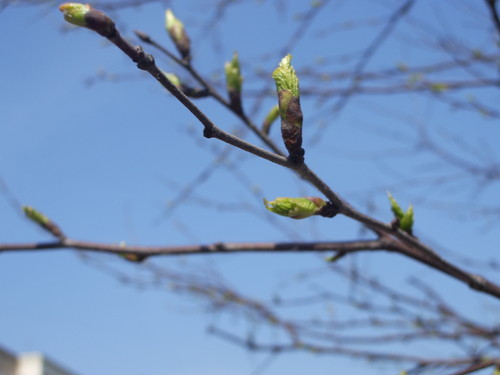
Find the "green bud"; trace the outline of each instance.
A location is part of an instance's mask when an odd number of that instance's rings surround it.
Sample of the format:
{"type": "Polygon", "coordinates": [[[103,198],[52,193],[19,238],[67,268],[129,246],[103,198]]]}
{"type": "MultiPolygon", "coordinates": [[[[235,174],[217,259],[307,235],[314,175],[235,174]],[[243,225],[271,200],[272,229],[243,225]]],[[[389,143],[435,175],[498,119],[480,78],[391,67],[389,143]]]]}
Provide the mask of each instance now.
{"type": "Polygon", "coordinates": [[[85,27],[94,31],[107,38],[114,36],[117,32],[113,20],[104,13],[91,7],[90,5],[78,3],[65,3],[59,6],[59,8],[63,13],[66,21],[78,26],[85,27]]]}
{"type": "Polygon", "coordinates": [[[171,73],[163,72],[163,73],[173,85],[180,89],[183,86],[179,77],[173,73],[171,73]]]}
{"type": "Polygon", "coordinates": [[[185,85],[177,75],[173,73],[168,73],[163,71],[163,73],[169,81],[187,96],[193,98],[199,98],[206,97],[210,94],[207,88],[195,88],[185,85]]]}
{"type": "Polygon", "coordinates": [[[165,20],[166,18],[165,26],[167,31],[179,52],[183,58],[189,60],[190,58],[190,40],[185,30],[184,25],[179,19],[177,19],[171,10],[167,8],[165,20]]]}
{"type": "Polygon", "coordinates": [[[182,31],[184,27],[183,23],[178,19],[174,16],[173,12],[169,9],[167,9],[166,12],[166,22],[165,26],[169,34],[171,35],[172,39],[178,39],[182,37],[182,31]]]}
{"type": "Polygon", "coordinates": [[[243,79],[241,72],[238,54],[235,52],[233,55],[233,59],[225,64],[225,68],[226,82],[228,91],[232,91],[241,92],[242,85],[243,79]]]}
{"type": "Polygon", "coordinates": [[[64,236],[62,232],[58,226],[49,219],[49,218],[39,211],[29,206],[23,206],[22,209],[26,217],[56,237],[63,238],[64,236]]]}
{"type": "Polygon", "coordinates": [[[236,112],[243,113],[241,98],[241,93],[243,78],[241,74],[240,64],[236,51],[233,55],[233,59],[225,64],[226,84],[229,96],[231,106],[236,112]]]}
{"type": "Polygon", "coordinates": [[[304,159],[304,151],[302,148],[302,129],[303,117],[300,104],[299,83],[295,70],[291,64],[291,60],[292,56],[289,54],[280,61],[278,68],[274,71],[272,75],[275,81],[277,91],[278,95],[279,111],[281,119],[281,126],[282,138],[289,153],[289,159],[296,163],[301,163],[304,159]]]}
{"type": "Polygon", "coordinates": [[[264,203],[267,209],[272,212],[280,215],[290,217],[294,219],[303,219],[318,214],[326,204],[324,200],[318,197],[292,198],[281,197],[276,199],[273,201],[268,201],[264,198],[264,203]]]}
{"type": "Polygon", "coordinates": [[[279,115],[279,106],[277,105],[271,108],[271,109],[264,120],[262,127],[262,131],[266,134],[269,134],[270,129],[271,125],[275,122],[279,115]]]}
{"type": "Polygon", "coordinates": [[[30,206],[23,206],[22,208],[24,213],[29,219],[38,224],[42,226],[47,225],[50,221],[50,219],[46,216],[40,212],[36,210],[30,206]]]}
{"type": "Polygon", "coordinates": [[[75,25],[83,27],[87,26],[85,19],[85,15],[89,12],[91,8],[89,4],[73,3],[65,3],[59,6],[60,11],[62,11],[64,15],[65,20],[75,25]]]}

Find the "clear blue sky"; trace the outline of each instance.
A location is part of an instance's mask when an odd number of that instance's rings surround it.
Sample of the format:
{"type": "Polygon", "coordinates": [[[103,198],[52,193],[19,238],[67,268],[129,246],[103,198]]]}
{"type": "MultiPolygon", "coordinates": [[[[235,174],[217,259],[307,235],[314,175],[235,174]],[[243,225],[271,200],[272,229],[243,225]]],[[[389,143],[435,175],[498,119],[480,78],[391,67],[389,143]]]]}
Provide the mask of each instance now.
{"type": "MultiPolygon", "coordinates": [[[[217,141],[203,139],[201,125],[150,78],[142,75],[124,55],[89,30],[68,30],[55,3],[52,7],[9,7],[0,12],[0,31],[3,54],[0,77],[0,175],[12,196],[0,193],[0,243],[50,240],[48,236],[29,223],[14,209],[10,197],[39,209],[59,224],[70,237],[95,241],[147,244],[181,244],[223,241],[267,241],[292,239],[315,240],[346,240],[356,238],[360,227],[340,217],[332,221],[321,218],[291,223],[285,218],[271,218],[260,203],[263,197],[318,195],[312,188],[297,181],[289,172],[234,150],[231,159],[250,184],[213,162],[224,146],[217,141]],[[215,171],[169,218],[163,216],[180,189],[211,165],[215,171]],[[89,87],[84,82],[104,71],[128,76],[121,82],[99,82],[89,87]],[[230,204],[246,203],[249,210],[217,210],[201,200],[230,204]]],[[[41,351],[82,375],[209,374],[251,375],[268,357],[252,354],[204,332],[211,322],[240,328],[252,326],[239,318],[222,318],[205,310],[195,299],[170,293],[166,284],[150,289],[124,283],[100,267],[104,265],[123,271],[136,280],[149,280],[149,272],[112,256],[89,254],[89,260],[72,250],[0,254],[0,344],[16,352],[41,351]]],[[[307,162],[335,189],[362,209],[374,204],[376,217],[390,221],[384,190],[393,189],[405,207],[412,200],[416,211],[416,234],[455,252],[487,259],[498,252],[498,225],[488,218],[478,219],[470,210],[451,215],[438,204],[464,202],[478,209],[498,200],[498,182],[480,188],[460,170],[443,170],[443,175],[459,175],[452,183],[396,187],[396,181],[440,174],[446,164],[415,150],[414,127],[426,124],[443,143],[453,135],[482,150],[484,159],[499,160],[498,141],[500,134],[499,122],[465,111],[453,110],[423,95],[354,98],[340,116],[334,116],[313,100],[303,100],[307,162]],[[324,124],[321,143],[307,149],[307,140],[324,124]]],[[[172,9],[187,25],[193,42],[194,64],[205,76],[217,79],[234,50],[239,52],[246,78],[255,70],[270,73],[282,56],[282,46],[296,28],[297,14],[309,9],[309,1],[290,1],[286,12],[277,11],[275,2],[251,1],[231,7],[214,30],[206,31],[211,2],[175,1],[172,9]]],[[[367,70],[445,60],[445,54],[435,54],[430,47],[439,34],[450,30],[464,42],[483,50],[489,47],[486,29],[477,20],[484,8],[467,8],[467,1],[459,1],[456,8],[421,0],[413,11],[414,23],[428,22],[435,35],[422,34],[404,23],[370,63],[367,70]]],[[[151,262],[171,270],[218,273],[233,287],[263,299],[283,290],[299,271],[322,266],[322,255],[246,255],[177,257],[156,259],[151,262]]],[[[355,28],[346,34],[327,27],[351,20],[371,20],[389,16],[393,1],[364,1],[362,7],[340,1],[329,5],[291,51],[297,68],[363,51],[381,26],[355,28]]],[[[447,290],[450,298],[461,302],[464,312],[498,320],[491,309],[495,302],[468,291],[466,287],[402,258],[380,254],[362,254],[353,259],[369,274],[378,276],[392,284],[403,283],[408,274],[416,274],[447,290]]],[[[277,356],[263,374],[308,374],[356,374],[367,369],[365,362],[302,354],[277,356]]],[[[146,32],[173,49],[163,28],[164,5],[156,4],[120,13],[117,23],[127,37],[136,29],[146,32]]],[[[241,130],[236,118],[208,99],[197,102],[217,124],[228,131],[241,130]]],[[[263,107],[252,114],[258,124],[273,101],[267,98],[263,107]]],[[[168,72],[176,69],[166,58],[157,57],[158,64],[168,72]]],[[[245,90],[262,88],[263,83],[245,79],[245,90]]],[[[498,93],[481,91],[482,98],[498,100],[498,93]]],[[[344,291],[350,287],[340,281],[334,287],[344,291]]],[[[374,369],[383,373],[389,368],[377,364],[374,369]]],[[[450,78],[463,78],[460,72],[451,72],[450,78]]],[[[244,103],[251,114],[252,100],[244,103]]],[[[325,85],[335,87],[336,82],[325,81],[325,85]]]]}

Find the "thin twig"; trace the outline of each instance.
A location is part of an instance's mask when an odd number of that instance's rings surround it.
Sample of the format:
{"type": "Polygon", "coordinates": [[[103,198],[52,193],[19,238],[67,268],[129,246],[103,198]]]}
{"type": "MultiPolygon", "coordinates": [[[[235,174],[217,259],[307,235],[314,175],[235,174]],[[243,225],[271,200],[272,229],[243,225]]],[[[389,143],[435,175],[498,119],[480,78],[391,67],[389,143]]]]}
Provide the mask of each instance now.
{"type": "Polygon", "coordinates": [[[283,242],[229,243],[221,242],[210,244],[189,245],[183,246],[142,246],[128,245],[123,243],[111,244],[77,240],[69,238],[65,238],[60,241],[32,243],[0,244],[0,252],[11,252],[68,249],[67,248],[115,254],[130,254],[144,256],[175,255],[190,254],[225,253],[252,252],[330,252],[334,251],[351,252],[355,252],[371,250],[385,250],[385,243],[378,240],[354,241],[326,242],[283,242]]]}
{"type": "Polygon", "coordinates": [[[135,33],[142,41],[154,47],[163,53],[188,72],[189,72],[191,76],[207,90],[208,94],[233,113],[259,138],[274,152],[279,155],[284,155],[278,146],[269,138],[267,134],[258,127],[247,117],[243,111],[238,111],[233,108],[230,102],[217,92],[218,91],[204,79],[193,66],[191,62],[182,60],[176,57],[174,53],[171,52],[144,32],[136,30],[135,33]]]}
{"type": "Polygon", "coordinates": [[[357,88],[359,84],[359,80],[360,76],[373,55],[392,31],[398,22],[411,8],[415,2],[415,0],[407,0],[404,4],[393,13],[385,26],[372,42],[359,59],[357,64],[354,69],[351,76],[352,78],[350,88],[338,101],[333,108],[334,112],[341,110],[347,103],[352,94],[357,88]]]}

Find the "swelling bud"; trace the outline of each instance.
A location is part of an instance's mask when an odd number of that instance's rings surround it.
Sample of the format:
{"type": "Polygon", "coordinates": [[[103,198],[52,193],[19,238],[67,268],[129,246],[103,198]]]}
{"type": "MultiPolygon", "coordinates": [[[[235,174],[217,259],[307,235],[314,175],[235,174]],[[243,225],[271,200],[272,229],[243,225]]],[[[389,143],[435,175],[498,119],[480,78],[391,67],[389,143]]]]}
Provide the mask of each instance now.
{"type": "Polygon", "coordinates": [[[279,197],[272,201],[268,201],[264,198],[264,204],[268,210],[279,215],[289,217],[295,219],[303,219],[311,216],[320,214],[322,210],[326,206],[326,202],[322,199],[318,197],[305,197],[295,198],[279,197]]]}

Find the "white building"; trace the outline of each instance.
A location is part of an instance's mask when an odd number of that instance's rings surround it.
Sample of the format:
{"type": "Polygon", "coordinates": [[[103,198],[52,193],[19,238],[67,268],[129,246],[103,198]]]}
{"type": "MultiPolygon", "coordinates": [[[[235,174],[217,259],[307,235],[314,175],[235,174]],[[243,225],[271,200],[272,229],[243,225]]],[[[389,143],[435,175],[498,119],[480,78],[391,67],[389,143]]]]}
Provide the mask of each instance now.
{"type": "Polygon", "coordinates": [[[40,353],[32,352],[34,353],[25,353],[18,355],[13,354],[1,347],[0,348],[0,375],[76,375],[76,374],[65,369],[51,360],[46,358],[40,353]]]}

